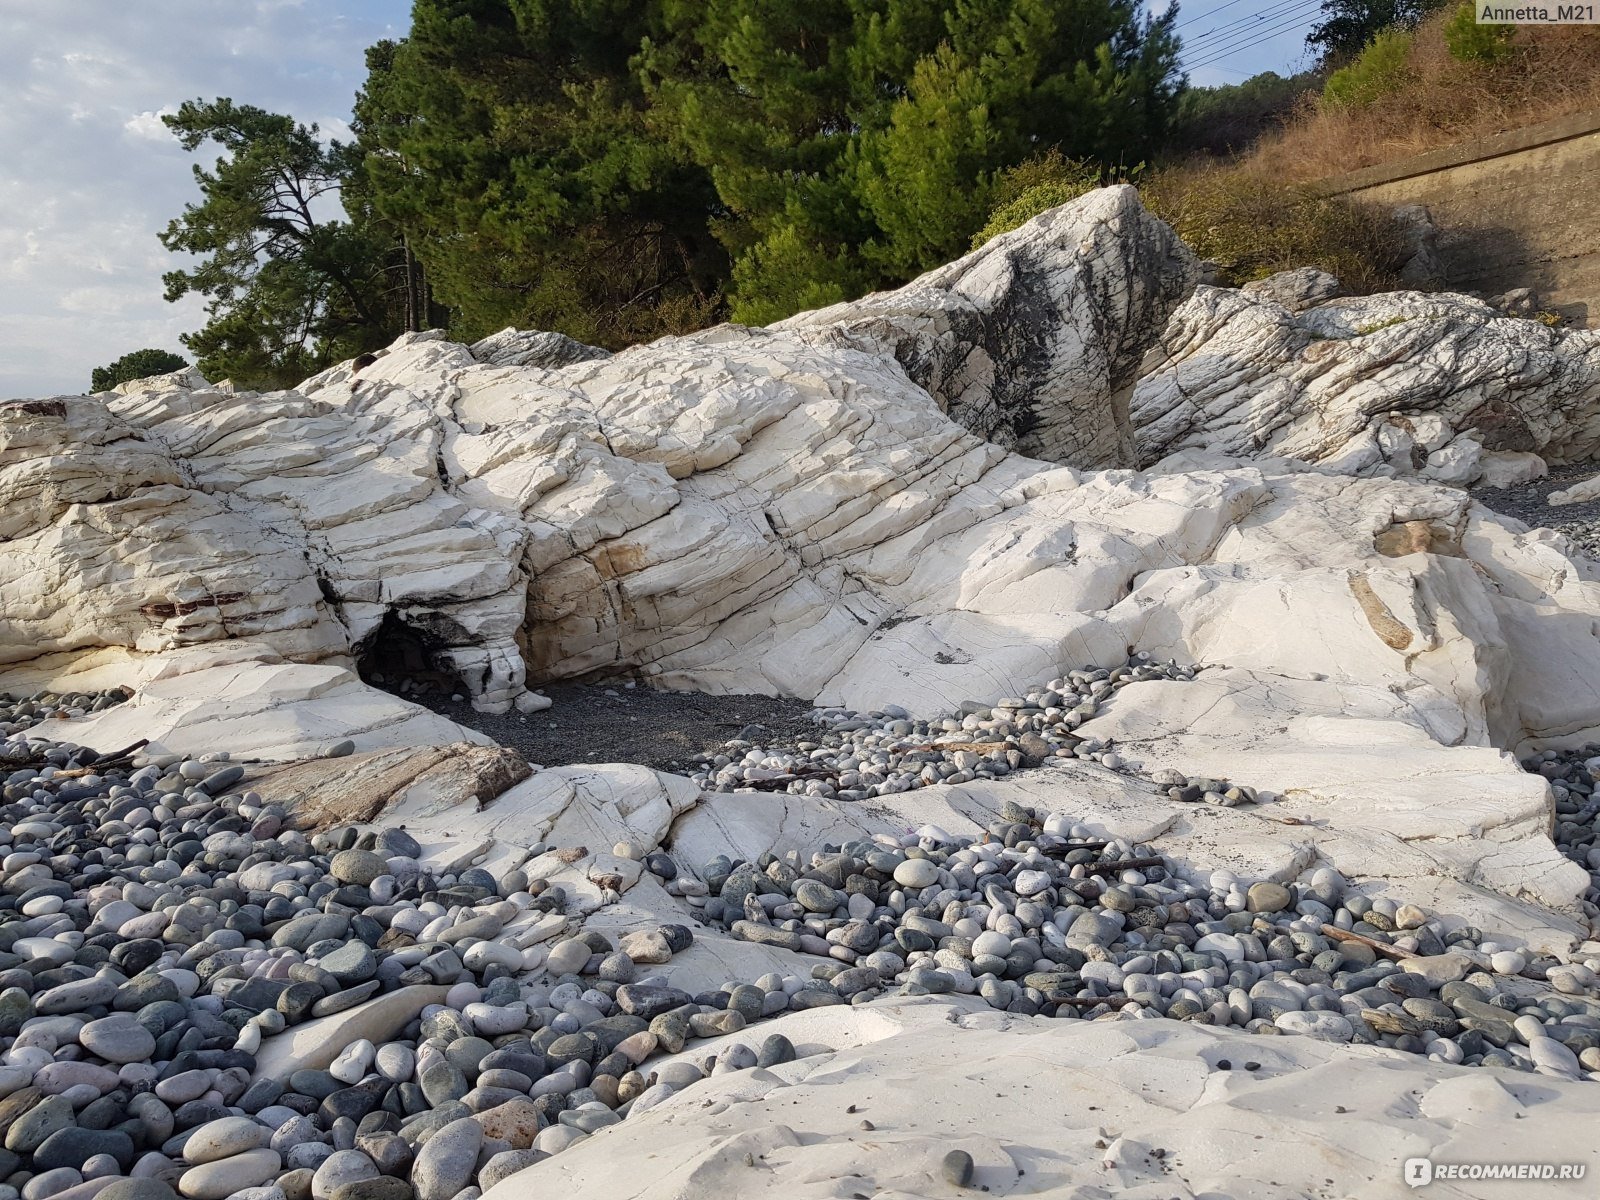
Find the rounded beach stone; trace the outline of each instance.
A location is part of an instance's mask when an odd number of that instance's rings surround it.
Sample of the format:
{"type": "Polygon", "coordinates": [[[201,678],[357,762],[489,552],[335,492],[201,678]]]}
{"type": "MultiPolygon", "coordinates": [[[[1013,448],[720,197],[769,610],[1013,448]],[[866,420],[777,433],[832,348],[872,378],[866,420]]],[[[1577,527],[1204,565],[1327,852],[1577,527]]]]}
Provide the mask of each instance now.
{"type": "Polygon", "coordinates": [[[5,1148],[19,1154],[33,1153],[48,1137],[71,1126],[74,1120],[74,1111],[71,1101],[57,1094],[37,1103],[14,1120],[6,1131],[5,1148]]]}
{"type": "Polygon", "coordinates": [[[118,1014],[86,1023],[79,1032],[80,1044],[97,1056],[116,1065],[146,1061],[154,1054],[156,1038],[130,1014],[118,1014]]]}
{"type": "Polygon", "coordinates": [[[1247,908],[1249,912],[1264,913],[1275,913],[1288,909],[1293,899],[1288,889],[1279,883],[1263,881],[1251,885],[1247,893],[1247,908]]]}
{"type": "Polygon", "coordinates": [[[552,945],[546,961],[547,968],[552,975],[575,974],[581,972],[593,953],[587,942],[579,938],[569,938],[552,945]]]}
{"type": "Polygon", "coordinates": [[[974,1161],[968,1152],[958,1149],[950,1151],[944,1155],[940,1167],[941,1173],[947,1181],[959,1187],[967,1187],[972,1182],[975,1166],[974,1161]]]}
{"type": "Polygon", "coordinates": [[[894,881],[904,887],[920,890],[937,882],[939,870],[936,864],[926,859],[908,859],[896,866],[893,875],[894,881]]]}
{"type": "Polygon", "coordinates": [[[222,1200],[240,1190],[262,1184],[275,1178],[281,1169],[282,1162],[278,1153],[268,1148],[256,1148],[241,1154],[191,1167],[178,1180],[178,1191],[190,1200],[222,1200]]]}
{"type": "Polygon", "coordinates": [[[352,849],[348,849],[335,854],[330,862],[329,873],[342,882],[366,887],[380,876],[387,874],[389,869],[387,860],[372,852],[352,849]]]}
{"type": "Polygon", "coordinates": [[[379,1170],[368,1155],[353,1149],[335,1151],[317,1167],[312,1177],[311,1194],[314,1200],[329,1200],[339,1188],[358,1181],[373,1179],[379,1175],[379,1170]]]}
{"type": "Polygon", "coordinates": [[[468,1117],[452,1122],[437,1130],[420,1148],[413,1166],[411,1178],[418,1200],[449,1200],[470,1183],[483,1141],[483,1127],[475,1120],[468,1117]]]}
{"type": "Polygon", "coordinates": [[[88,1159],[97,1155],[109,1155],[123,1168],[132,1164],[135,1148],[132,1138],[123,1130],[82,1128],[74,1126],[59,1130],[44,1141],[33,1153],[33,1164],[36,1169],[49,1170],[67,1167],[78,1169],[88,1159]]]}
{"type": "Polygon", "coordinates": [[[503,1151],[491,1157],[480,1170],[478,1178],[480,1188],[486,1191],[508,1178],[548,1157],[544,1152],[528,1148],[503,1151]]]}
{"type": "Polygon", "coordinates": [[[184,1144],[183,1158],[190,1164],[201,1164],[237,1155],[266,1145],[272,1132],[253,1119],[246,1117],[225,1117],[205,1124],[195,1129],[184,1144]]]}
{"type": "Polygon", "coordinates": [[[794,1061],[796,1057],[796,1050],[789,1038],[778,1032],[767,1036],[762,1042],[757,1055],[757,1066],[766,1068],[794,1061]]]}
{"type": "Polygon", "coordinates": [[[831,913],[838,905],[838,895],[834,889],[819,881],[808,879],[797,880],[794,886],[794,897],[807,911],[817,913],[831,913]]]}

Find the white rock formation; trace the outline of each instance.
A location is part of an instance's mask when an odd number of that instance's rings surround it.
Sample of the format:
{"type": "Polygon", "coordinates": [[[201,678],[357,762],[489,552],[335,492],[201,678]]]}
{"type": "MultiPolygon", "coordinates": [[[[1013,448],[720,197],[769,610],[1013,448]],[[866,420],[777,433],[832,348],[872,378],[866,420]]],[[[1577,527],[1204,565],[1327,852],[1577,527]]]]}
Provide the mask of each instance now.
{"type": "MultiPolygon", "coordinates": [[[[156,378],[99,397],[40,400],[0,408],[0,580],[18,599],[0,617],[0,664],[112,649],[139,656],[248,637],[284,660],[349,662],[399,625],[422,643],[433,665],[460,677],[480,708],[501,713],[524,697],[526,662],[546,676],[631,668],[667,674],[663,650],[714,675],[721,647],[744,644],[761,624],[792,630],[857,622],[856,607],[873,612],[871,590],[834,559],[912,532],[947,504],[990,504],[980,480],[1008,457],[943,416],[941,405],[987,434],[1057,446],[1093,461],[1116,460],[1127,448],[1127,422],[1108,399],[1130,387],[1140,354],[1190,284],[1188,251],[1123,188],[1095,194],[904,288],[781,332],[724,327],[610,357],[556,335],[504,333],[468,349],[425,336],[408,338],[358,376],[340,368],[268,397],[208,388],[191,372],[156,378]],[[897,353],[930,390],[908,380],[897,353]]],[[[805,678],[768,681],[766,686],[805,691],[805,678]]]]}
{"type": "MultiPolygon", "coordinates": [[[[1263,1037],[1168,1021],[1087,1022],[1019,1019],[967,1001],[929,998],[788,1015],[749,1032],[784,1032],[804,1056],[791,1064],[712,1077],[655,1108],[507,1179],[486,1193],[486,1200],[516,1200],[549,1194],[667,1200],[728,1196],[815,1200],[855,1194],[886,1198],[1029,1195],[1081,1200],[1112,1195],[1147,1200],[1212,1196],[1414,1196],[1401,1175],[1405,1159],[1427,1156],[1439,1162],[1592,1162],[1592,1141],[1584,1132],[1600,1114],[1600,1088],[1442,1064],[1390,1051],[1336,1046],[1302,1037],[1263,1037]],[[956,1188],[939,1170],[947,1151],[970,1153],[975,1167],[969,1190],[956,1188]]],[[[1437,1193],[1478,1199],[1506,1195],[1506,1181],[1435,1183],[1437,1193]]],[[[1529,1184],[1528,1195],[1582,1190],[1584,1183],[1529,1184]]],[[[712,1041],[692,1050],[696,1060],[721,1048],[712,1041]]]]}
{"type": "Polygon", "coordinates": [[[1600,474],[1578,482],[1568,488],[1550,492],[1546,502],[1552,506],[1562,506],[1590,501],[1600,496],[1600,474]]]}
{"type": "Polygon", "coordinates": [[[1199,278],[1199,265],[1170,229],[1144,212],[1133,188],[1121,185],[1039,216],[1020,231],[994,239],[968,256],[924,275],[903,288],[795,316],[772,328],[803,333],[820,344],[851,347],[875,355],[892,354],[917,386],[926,390],[957,423],[1004,447],[1044,460],[1084,467],[1127,466],[1133,461],[1128,425],[1128,396],[1148,341],[1199,278]]]}
{"type": "MultiPolygon", "coordinates": [[[[1213,703],[1152,685],[1107,713],[1108,730],[1182,769],[1208,768],[1293,797],[1327,839],[1273,833],[1243,845],[1267,873],[1289,876],[1318,853],[1363,876],[1435,877],[1574,916],[1585,876],[1546,840],[1548,791],[1494,749],[1586,742],[1600,730],[1600,574],[1554,533],[1527,533],[1447,488],[1383,478],[1343,479],[1285,459],[1221,460],[1216,449],[1341,455],[1366,424],[1322,437],[1317,416],[1262,425],[1281,437],[1170,457],[1159,472],[1087,471],[1017,456],[950,419],[953,414],[1004,440],[1052,446],[1085,462],[1116,462],[1131,432],[1114,400],[1190,268],[1188,256],[1124,189],[1106,189],[1042,217],[905,289],[762,331],[726,326],[604,357],[566,340],[507,332],[471,348],[413,335],[359,372],[335,369],[270,397],[205,389],[175,378],[123,394],[0,407],[1,661],[18,682],[135,683],[135,700],[63,735],[110,748],[149,734],[179,750],[239,738],[246,753],[292,759],[351,738],[361,750],[473,740],[456,726],[356,684],[347,668],[400,628],[464,680],[483,709],[527,705],[526,680],[631,673],[662,686],[771,692],[866,709],[893,702],[929,716],[1015,692],[1068,666],[1120,661],[1132,650],[1218,665],[1213,703]],[[1024,316],[1036,333],[985,332],[1024,316]]],[[[1309,340],[1309,328],[1350,330],[1368,307],[1414,306],[1418,325],[1458,340],[1382,343],[1385,366],[1359,389],[1373,412],[1394,412],[1436,372],[1407,368],[1401,352],[1473,362],[1482,381],[1533,378],[1525,348],[1544,338],[1546,370],[1578,405],[1577,337],[1480,315],[1467,301],[1410,297],[1321,305],[1292,318],[1277,306],[1203,288],[1173,328],[1210,306],[1231,333],[1251,326],[1340,361],[1361,338],[1309,340]]],[[[541,774],[494,803],[485,837],[526,847],[593,800],[541,774]]],[[[671,820],[600,813],[571,819],[649,846],[671,820]]],[[[673,794],[649,809],[679,815],[695,800],[673,794]]],[[[1455,428],[1435,410],[1410,423],[1455,428]]],[[[1135,415],[1149,415],[1149,376],[1135,415]]]]}
{"type": "Polygon", "coordinates": [[[1316,302],[1300,272],[1289,272],[1243,290],[1202,287],[1180,308],[1150,354],[1131,402],[1141,466],[1180,451],[1209,451],[1237,457],[1279,456],[1347,473],[1416,475],[1462,487],[1493,471],[1489,459],[1494,453],[1535,453],[1551,463],[1584,461],[1600,450],[1600,333],[1551,329],[1533,320],[1503,316],[1488,304],[1459,295],[1405,292],[1316,302]]]}
{"type": "Polygon", "coordinates": [[[1343,291],[1341,283],[1335,276],[1316,268],[1307,267],[1282,271],[1262,279],[1246,283],[1239,290],[1245,295],[1258,300],[1268,300],[1276,303],[1292,313],[1297,313],[1341,295],[1343,291]]]}
{"type": "MultiPolygon", "coordinates": [[[[664,887],[638,860],[663,847],[691,872],[719,853],[749,858],[933,822],[962,835],[984,827],[1008,800],[1061,812],[1105,836],[1156,843],[1180,870],[1286,881],[1331,863],[1360,886],[1491,930],[1499,942],[1569,953],[1591,932],[1577,900],[1589,877],[1551,846],[1548,786],[1501,751],[1592,740],[1600,729],[1600,570],[1555,535],[1496,517],[1457,490],[1386,473],[1464,479],[1500,453],[1580,457],[1594,446],[1592,342],[1488,315],[1461,299],[1407,296],[1317,304],[1294,316],[1271,301],[1202,288],[1168,331],[1175,365],[1145,377],[1128,419],[1117,399],[1192,268],[1168,235],[1117,189],[1086,197],[899,291],[760,331],[724,327],[607,356],[557,337],[509,331],[471,347],[408,337],[358,374],[332,369],[291,392],[256,397],[174,377],[109,395],[0,405],[0,689],[134,686],[132,702],[37,732],[112,750],[138,739],[301,763],[252,767],[248,785],[326,820],[404,822],[444,873],[473,864],[561,884],[568,913],[523,912],[504,932],[528,970],[580,922],[613,932],[693,919],[681,880],[664,887]],[[854,804],[787,795],[701,795],[688,780],[624,763],[537,771],[449,722],[357,682],[355,660],[405,632],[491,710],[529,704],[527,680],[630,673],[664,686],[778,692],[869,709],[892,702],[931,716],[1134,650],[1210,665],[1195,681],[1130,684],[1083,727],[1143,767],[1210,772],[1280,794],[1275,802],[1233,809],[1176,805],[1141,778],[1070,761],[993,783],[933,787],[854,804]],[[1152,472],[1086,469],[1126,464],[1135,429],[1152,472]],[[353,756],[314,758],[349,739],[353,756]]],[[[1586,1087],[1297,1038],[1262,1038],[1165,1021],[1037,1022],[945,998],[798,1014],[777,1023],[808,1056],[782,1068],[720,1077],[499,1186],[492,1196],[949,1195],[935,1164],[953,1146],[973,1154],[979,1186],[1073,1196],[1251,1194],[1400,1194],[1403,1157],[1571,1159],[1600,1105],[1586,1087]],[[1260,1072],[1211,1070],[1220,1057],[1261,1062],[1260,1072]]],[[[810,962],[706,930],[666,971],[692,992],[810,962]]]]}

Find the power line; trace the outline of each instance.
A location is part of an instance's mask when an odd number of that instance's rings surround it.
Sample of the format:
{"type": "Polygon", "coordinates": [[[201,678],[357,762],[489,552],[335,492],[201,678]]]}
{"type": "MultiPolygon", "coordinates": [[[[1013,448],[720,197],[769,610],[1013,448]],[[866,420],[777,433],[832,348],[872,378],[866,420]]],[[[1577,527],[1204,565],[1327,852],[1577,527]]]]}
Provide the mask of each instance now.
{"type": "MultiPolygon", "coordinates": [[[[1251,50],[1254,46],[1255,42],[1244,42],[1220,50],[1214,54],[1197,62],[1184,64],[1185,70],[1197,70],[1214,65],[1251,50]]],[[[1261,32],[1262,39],[1299,28],[1301,22],[1300,18],[1261,32]]]]}
{"type": "Polygon", "coordinates": [[[1264,30],[1253,30],[1247,35],[1224,46],[1214,45],[1205,49],[1206,56],[1200,62],[1184,63],[1185,69],[1194,70],[1222,61],[1247,49],[1260,41],[1295,28],[1303,24],[1314,10],[1320,8],[1320,4],[1314,4],[1305,10],[1279,24],[1264,30]]]}
{"type": "Polygon", "coordinates": [[[1245,0],[1227,0],[1227,2],[1217,7],[1196,15],[1183,22],[1179,22],[1174,28],[1181,29],[1200,20],[1204,19],[1244,1],[1245,0]]]}
{"type": "MultiPolygon", "coordinates": [[[[1209,41],[1213,46],[1247,32],[1252,32],[1260,28],[1263,23],[1275,21],[1293,11],[1307,10],[1308,0],[1277,0],[1279,1],[1256,13],[1252,13],[1196,35],[1184,41],[1185,49],[1192,50],[1209,41]]],[[[1320,8],[1320,0],[1316,1],[1309,8],[1320,8]]]]}

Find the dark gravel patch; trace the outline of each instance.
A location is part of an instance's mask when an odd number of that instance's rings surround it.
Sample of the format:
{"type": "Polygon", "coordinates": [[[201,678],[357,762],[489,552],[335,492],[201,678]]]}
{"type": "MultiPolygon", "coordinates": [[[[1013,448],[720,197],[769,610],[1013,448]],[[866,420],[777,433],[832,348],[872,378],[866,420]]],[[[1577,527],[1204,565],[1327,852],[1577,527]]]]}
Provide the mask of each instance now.
{"type": "Polygon", "coordinates": [[[468,701],[455,701],[443,693],[406,697],[520,752],[529,762],[549,766],[605,762],[629,762],[680,773],[694,756],[716,752],[752,724],[764,727],[757,740],[770,744],[785,744],[816,737],[820,731],[810,720],[811,705],[802,701],[749,694],[721,695],[651,690],[643,686],[558,684],[537,689],[552,699],[552,708],[532,714],[489,715],[474,711],[468,701]]]}
{"type": "Polygon", "coordinates": [[[1600,559],[1600,499],[1582,503],[1551,507],[1546,500],[1551,492],[1565,489],[1600,472],[1600,463],[1589,463],[1552,467],[1547,476],[1513,488],[1501,489],[1480,487],[1469,490],[1472,497],[1491,510],[1514,518],[1534,527],[1546,527],[1565,533],[1591,558],[1600,559]]]}

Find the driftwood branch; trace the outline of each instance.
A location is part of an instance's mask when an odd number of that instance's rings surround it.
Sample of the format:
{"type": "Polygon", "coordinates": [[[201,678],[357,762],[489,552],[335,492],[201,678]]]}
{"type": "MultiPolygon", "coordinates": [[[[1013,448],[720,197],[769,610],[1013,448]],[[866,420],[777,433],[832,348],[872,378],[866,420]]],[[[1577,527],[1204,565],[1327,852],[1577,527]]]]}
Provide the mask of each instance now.
{"type": "Polygon", "coordinates": [[[1085,874],[1092,876],[1110,875],[1125,870],[1137,870],[1145,868],[1165,865],[1165,860],[1160,857],[1143,857],[1085,866],[1085,874]]]}
{"type": "Polygon", "coordinates": [[[136,753],[149,744],[149,739],[141,739],[120,750],[99,755],[91,765],[104,765],[119,762],[130,759],[136,753]]]}
{"type": "MultiPolygon", "coordinates": [[[[133,754],[148,745],[148,739],[142,739],[129,746],[116,751],[98,755],[83,766],[58,771],[55,777],[69,779],[96,774],[109,767],[127,765],[133,754]]],[[[50,763],[46,755],[37,755],[26,760],[0,764],[5,767],[17,768],[42,767],[50,763]]]]}
{"type": "Polygon", "coordinates": [[[1419,957],[1417,953],[1345,930],[1331,924],[1324,924],[1320,927],[1322,933],[1336,941],[1365,945],[1376,953],[1393,960],[1398,961],[1419,957]]]}

